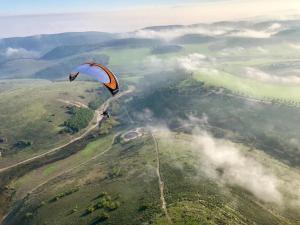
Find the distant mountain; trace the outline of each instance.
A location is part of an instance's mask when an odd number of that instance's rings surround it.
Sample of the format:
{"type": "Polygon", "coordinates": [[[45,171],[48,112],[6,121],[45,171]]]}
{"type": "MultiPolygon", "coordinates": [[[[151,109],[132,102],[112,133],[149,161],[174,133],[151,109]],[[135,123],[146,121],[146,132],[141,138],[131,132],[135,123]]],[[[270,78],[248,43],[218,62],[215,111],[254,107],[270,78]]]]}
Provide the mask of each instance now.
{"type": "Polygon", "coordinates": [[[41,59],[48,60],[60,59],[66,57],[85,52],[93,51],[93,50],[101,48],[103,46],[100,44],[95,44],[91,45],[72,45],[60,46],[55,48],[44,54],[41,58],[41,59]]]}
{"type": "Polygon", "coordinates": [[[83,43],[88,44],[99,43],[113,39],[114,35],[109,33],[97,32],[72,32],[70,33],[53,34],[47,35],[41,35],[25,37],[20,37],[8,38],[0,39],[0,49],[14,48],[17,49],[21,48],[26,50],[33,51],[46,51],[59,46],[68,45],[80,45],[83,43]]]}
{"type": "Polygon", "coordinates": [[[133,38],[127,38],[123,39],[118,39],[105,42],[99,44],[95,44],[87,45],[89,44],[79,45],[69,45],[57,47],[52,50],[51,50],[41,57],[41,59],[45,59],[49,60],[53,59],[57,59],[81,53],[95,50],[100,49],[107,47],[116,47],[123,48],[127,47],[134,48],[153,47],[159,45],[161,42],[158,40],[149,39],[133,38]]]}
{"type": "Polygon", "coordinates": [[[184,48],[182,46],[174,45],[161,45],[163,46],[158,46],[153,48],[151,52],[153,54],[162,54],[171,53],[178,52],[184,48]]]}
{"type": "Polygon", "coordinates": [[[284,30],[280,32],[279,32],[273,36],[284,40],[286,40],[296,42],[300,42],[300,28],[298,29],[292,29],[284,30]]]}
{"type": "Polygon", "coordinates": [[[50,66],[52,63],[48,61],[41,60],[35,59],[17,59],[13,60],[10,60],[2,64],[0,64],[0,79],[7,78],[11,79],[14,78],[31,78],[33,74],[45,68],[50,66]]]}
{"type": "Polygon", "coordinates": [[[68,74],[78,65],[79,65],[84,62],[89,61],[96,61],[106,66],[109,62],[109,56],[102,54],[85,54],[87,55],[82,55],[73,57],[66,59],[62,62],[56,64],[52,66],[46,68],[39,71],[34,74],[34,78],[39,78],[43,79],[54,80],[62,78],[68,78],[68,74]]]}
{"type": "Polygon", "coordinates": [[[156,26],[146,27],[141,30],[150,30],[159,31],[173,29],[185,28],[187,26],[181,25],[167,25],[163,26],[156,26]]]}
{"type": "Polygon", "coordinates": [[[270,46],[274,44],[279,44],[282,42],[272,38],[256,38],[238,37],[226,37],[221,39],[221,38],[216,40],[213,44],[209,45],[209,49],[215,51],[219,51],[223,49],[240,47],[245,48],[252,48],[260,46],[270,46]]]}
{"type": "Polygon", "coordinates": [[[286,29],[291,29],[300,28],[300,20],[271,20],[269,21],[265,21],[257,23],[254,24],[253,27],[259,29],[263,28],[267,28],[275,24],[279,24],[283,27],[288,28],[286,29]]]}
{"type": "Polygon", "coordinates": [[[215,40],[215,38],[211,36],[199,34],[188,34],[181,36],[173,40],[174,43],[184,44],[188,44],[205,43],[214,40],[215,40]]]}
{"type": "Polygon", "coordinates": [[[252,23],[248,21],[219,21],[221,22],[216,22],[211,24],[210,26],[220,26],[218,27],[225,26],[231,27],[235,28],[242,27],[246,28],[244,27],[249,27],[252,23]]]}

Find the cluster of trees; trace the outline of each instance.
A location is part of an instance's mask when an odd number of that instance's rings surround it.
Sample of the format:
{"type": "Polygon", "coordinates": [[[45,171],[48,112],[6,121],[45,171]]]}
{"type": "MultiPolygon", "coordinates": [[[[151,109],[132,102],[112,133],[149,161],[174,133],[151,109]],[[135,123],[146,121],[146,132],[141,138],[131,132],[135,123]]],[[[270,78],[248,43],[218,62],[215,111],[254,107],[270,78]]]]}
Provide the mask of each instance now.
{"type": "Polygon", "coordinates": [[[103,99],[99,97],[97,97],[97,98],[89,102],[88,105],[90,109],[95,110],[99,108],[103,103],[103,99]]]}
{"type": "Polygon", "coordinates": [[[100,135],[105,135],[110,133],[113,127],[119,125],[119,122],[111,117],[110,118],[105,121],[105,122],[101,124],[101,128],[99,132],[100,135]]]}
{"type": "Polygon", "coordinates": [[[89,123],[93,118],[94,113],[93,110],[86,108],[80,108],[73,106],[69,108],[69,113],[71,114],[71,118],[64,122],[64,126],[68,129],[65,130],[70,133],[75,133],[88,126],[89,123]]]}
{"type": "Polygon", "coordinates": [[[67,191],[63,192],[60,193],[50,200],[50,202],[54,202],[57,201],[62,198],[72,194],[73,193],[77,192],[79,189],[80,188],[74,188],[67,191]]]}
{"type": "Polygon", "coordinates": [[[120,202],[118,201],[113,200],[110,195],[109,195],[105,192],[103,192],[97,197],[100,198],[97,203],[90,206],[86,209],[86,213],[85,214],[87,215],[99,209],[104,209],[108,211],[113,211],[120,207],[120,202]]]}

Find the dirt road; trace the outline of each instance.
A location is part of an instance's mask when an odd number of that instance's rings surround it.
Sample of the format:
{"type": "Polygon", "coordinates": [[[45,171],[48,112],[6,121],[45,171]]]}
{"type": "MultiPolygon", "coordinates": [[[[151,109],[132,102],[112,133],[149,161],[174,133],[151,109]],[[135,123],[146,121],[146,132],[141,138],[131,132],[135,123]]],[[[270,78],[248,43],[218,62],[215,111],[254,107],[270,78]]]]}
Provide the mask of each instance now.
{"type": "Polygon", "coordinates": [[[164,182],[162,180],[160,172],[160,166],[159,151],[158,144],[157,140],[152,132],[151,131],[151,135],[153,139],[155,145],[156,159],[157,164],[156,171],[158,179],[159,186],[160,192],[161,207],[164,212],[167,219],[169,223],[169,224],[173,224],[171,219],[168,213],[167,206],[164,195],[164,182]]]}
{"type": "Polygon", "coordinates": [[[87,135],[98,126],[99,122],[101,122],[103,118],[102,112],[106,110],[109,106],[111,102],[116,100],[122,96],[132,92],[132,88],[114,97],[109,99],[102,104],[95,112],[96,123],[94,123],[94,120],[92,120],[85,132],[79,136],[62,145],[59,146],[51,149],[43,153],[22,161],[10,166],[6,167],[0,169],[0,173],[1,173],[8,170],[18,166],[43,157],[54,152],[58,151],[63,148],[83,138],[87,135]]]}

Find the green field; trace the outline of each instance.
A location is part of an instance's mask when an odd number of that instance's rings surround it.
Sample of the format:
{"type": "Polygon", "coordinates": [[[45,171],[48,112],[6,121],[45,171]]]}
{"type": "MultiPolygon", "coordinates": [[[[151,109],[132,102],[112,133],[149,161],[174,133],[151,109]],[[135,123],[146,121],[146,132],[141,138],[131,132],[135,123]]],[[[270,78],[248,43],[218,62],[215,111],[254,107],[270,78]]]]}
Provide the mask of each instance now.
{"type": "MultiPolygon", "coordinates": [[[[299,52],[300,46],[297,40],[273,36],[269,38],[234,37],[238,30],[229,31],[224,35],[213,35],[214,29],[220,27],[222,23],[212,28],[211,38],[201,34],[187,34],[171,40],[144,38],[133,37],[112,39],[112,35],[102,43],[98,39],[91,42],[49,47],[35,59],[9,59],[0,54],[0,180],[0,219],[7,214],[2,225],[151,225],[223,225],[227,224],[286,225],[300,225],[299,209],[300,205],[300,172],[300,119],[299,52]],[[91,60],[107,65],[118,77],[120,93],[113,98],[100,82],[94,82],[84,75],[70,84],[67,74],[79,64],[91,60]],[[111,117],[96,124],[96,118],[105,107],[111,117]],[[130,131],[140,132],[138,138],[127,141],[122,137],[130,131]]],[[[149,31],[155,34],[166,28],[160,27],[149,31]]],[[[173,31],[176,27],[165,30],[168,34],[173,31]]],[[[244,31],[259,28],[250,26],[244,31]]],[[[237,23],[236,27],[249,25],[237,23]]],[[[258,27],[269,27],[258,23],[258,27]]],[[[192,30],[198,24],[187,28],[192,30]]]]}
{"type": "Polygon", "coordinates": [[[194,74],[194,76],[197,80],[205,82],[208,85],[225,88],[233,92],[234,93],[255,98],[265,100],[278,100],[284,102],[291,103],[295,102],[296,103],[300,103],[300,87],[297,85],[290,85],[270,84],[257,81],[249,79],[236,76],[229,73],[213,69],[206,69],[208,70],[199,71],[194,74]]]}
{"type": "Polygon", "coordinates": [[[135,65],[136,67],[140,63],[142,59],[149,55],[150,49],[146,48],[109,48],[101,52],[109,56],[110,58],[110,64],[113,68],[113,66],[119,66],[128,67],[135,65]]]}
{"type": "MultiPolygon", "coordinates": [[[[159,189],[155,170],[156,166],[155,147],[152,137],[147,135],[142,138],[130,142],[126,144],[119,144],[118,138],[108,152],[80,166],[83,157],[87,160],[104,151],[111,143],[111,136],[103,137],[96,141],[92,142],[84,149],[72,157],[37,170],[16,181],[12,187],[17,188],[17,197],[22,193],[26,193],[24,188],[34,187],[45,180],[47,176],[57,177],[49,181],[26,198],[26,202],[15,218],[21,218],[25,216],[25,224],[51,224],[55,223],[64,224],[82,223],[91,224],[102,213],[106,212],[109,218],[100,224],[140,224],[146,222],[154,224],[169,224],[160,207],[159,189]],[[108,193],[112,201],[118,201],[120,205],[116,210],[96,209],[93,213],[85,214],[86,210],[91,206],[97,203],[102,192],[108,193]],[[61,193],[66,193],[76,187],[79,190],[52,203],[51,199],[61,193]],[[50,170],[52,174],[44,174],[50,170]],[[39,199],[35,199],[38,193],[39,199]],[[70,170],[73,164],[74,169],[70,170]]],[[[191,143],[192,135],[176,133],[161,130],[154,133],[158,141],[159,154],[161,167],[160,171],[165,185],[165,196],[167,204],[167,209],[174,224],[216,224],[220,223],[231,224],[290,224],[297,218],[289,217],[290,211],[282,212],[276,209],[276,205],[263,203],[256,199],[250,194],[237,187],[227,185],[227,191],[215,180],[209,178],[200,170],[201,166],[199,164],[201,157],[191,143]]],[[[285,173],[283,188],[299,176],[292,169],[274,160],[258,151],[251,151],[240,145],[242,152],[249,154],[267,167],[273,168],[276,174],[285,173]]]]}
{"type": "MultiPolygon", "coordinates": [[[[156,56],[161,59],[175,59],[178,57],[184,57],[190,54],[197,53],[202,54],[206,56],[213,57],[221,61],[214,67],[208,67],[208,69],[201,69],[194,73],[195,78],[204,82],[208,85],[226,88],[234,93],[262,100],[271,100],[283,102],[290,104],[300,103],[300,89],[298,85],[264,83],[262,81],[245,78],[241,75],[241,68],[249,66],[260,67],[274,63],[289,62],[295,61],[290,57],[296,57],[299,55],[297,49],[293,48],[287,44],[282,44],[278,46],[274,45],[267,46],[263,48],[259,46],[257,47],[247,47],[237,53],[234,47],[229,48],[229,53],[226,57],[222,55],[222,51],[215,51],[209,48],[214,44],[186,44],[181,51],[174,53],[161,54],[156,56]],[[243,62],[240,58],[246,58],[243,62]],[[264,53],[259,49],[264,49],[264,53]],[[233,75],[230,71],[234,72],[233,75]]],[[[136,83],[140,77],[130,71],[136,71],[141,74],[147,72],[140,69],[146,61],[147,57],[151,56],[151,49],[145,48],[130,49],[130,48],[119,49],[115,48],[109,48],[101,52],[110,57],[110,65],[117,68],[120,67],[124,74],[124,80],[136,83]]]]}
{"type": "Polygon", "coordinates": [[[71,136],[66,133],[60,133],[63,124],[70,116],[67,112],[66,106],[69,104],[63,101],[76,102],[80,102],[87,105],[89,101],[93,100],[96,96],[96,92],[87,92],[97,87],[96,83],[90,82],[79,82],[70,84],[66,82],[51,82],[43,80],[10,80],[9,82],[5,81],[0,82],[1,89],[3,90],[0,94],[0,104],[5,107],[0,107],[0,118],[1,122],[0,127],[0,136],[5,138],[8,142],[1,144],[0,147],[8,149],[8,153],[7,157],[1,158],[1,165],[5,166],[10,161],[24,159],[29,156],[36,153],[48,150],[70,140],[71,136]],[[30,141],[32,144],[28,147],[24,149],[13,148],[16,142],[22,140],[30,141]],[[12,150],[17,151],[18,154],[9,155],[12,150]]]}

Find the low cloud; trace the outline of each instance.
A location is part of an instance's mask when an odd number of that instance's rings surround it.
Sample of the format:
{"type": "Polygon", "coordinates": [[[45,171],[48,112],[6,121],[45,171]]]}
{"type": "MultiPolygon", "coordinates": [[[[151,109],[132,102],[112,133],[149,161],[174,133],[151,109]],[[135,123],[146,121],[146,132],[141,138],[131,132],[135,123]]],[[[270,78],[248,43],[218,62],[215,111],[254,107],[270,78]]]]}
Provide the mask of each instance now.
{"type": "Polygon", "coordinates": [[[296,50],[300,50],[300,45],[298,44],[288,44],[289,47],[296,50]]]}
{"type": "Polygon", "coordinates": [[[279,31],[282,27],[283,26],[279,23],[275,23],[271,24],[268,28],[267,31],[279,31]]]}
{"type": "Polygon", "coordinates": [[[256,38],[268,38],[277,33],[277,32],[258,31],[257,30],[245,29],[244,30],[233,32],[229,34],[228,35],[228,36],[235,37],[239,37],[256,38]]]}
{"type": "Polygon", "coordinates": [[[191,72],[199,70],[202,67],[209,65],[213,60],[202,54],[197,53],[193,53],[186,56],[174,57],[169,58],[167,59],[154,56],[147,57],[147,58],[144,62],[145,68],[149,70],[165,71],[178,70],[183,70],[187,72],[191,72]]]}
{"type": "MultiPolygon", "coordinates": [[[[192,136],[191,144],[186,146],[186,147],[194,150],[193,166],[198,170],[198,174],[204,174],[209,178],[222,185],[238,186],[246,190],[252,194],[258,199],[267,203],[274,203],[279,205],[283,205],[284,199],[281,188],[284,182],[274,173],[274,171],[260,163],[258,160],[251,155],[240,149],[234,144],[223,139],[216,139],[198,127],[192,136]]],[[[153,132],[159,133],[159,137],[171,141],[174,137],[170,131],[165,127],[160,126],[160,127],[151,128],[153,132]]],[[[203,115],[203,118],[199,119],[194,118],[190,122],[194,124],[199,124],[199,120],[201,124],[208,124],[208,119],[207,115],[203,115]]],[[[174,159],[174,166],[177,168],[184,168],[179,161],[174,159]]],[[[299,200],[298,199],[293,201],[294,205],[298,204],[299,200]]],[[[290,193],[292,189],[288,188],[290,193]]],[[[195,179],[197,179],[197,175],[195,175],[195,179]]],[[[173,157],[173,154],[168,157],[173,157]]]]}
{"type": "Polygon", "coordinates": [[[272,23],[268,28],[260,30],[252,29],[243,29],[238,31],[232,32],[227,36],[237,37],[241,37],[256,38],[269,38],[277,33],[282,30],[282,25],[278,23],[272,23]]]}
{"type": "MultiPolygon", "coordinates": [[[[152,72],[163,71],[170,71],[179,70],[184,71],[188,73],[195,72],[200,72],[207,75],[219,75],[221,70],[215,69],[216,58],[206,56],[202,54],[197,53],[193,53],[185,56],[172,57],[168,58],[162,58],[154,55],[147,57],[144,61],[144,66],[145,70],[152,72]]],[[[252,67],[246,67],[242,70],[245,72],[240,74],[245,77],[250,79],[268,83],[291,84],[297,85],[300,84],[300,76],[296,75],[299,71],[292,71],[290,75],[273,75],[252,67]]],[[[247,50],[241,47],[236,48],[228,49],[223,50],[220,54],[222,56],[232,55],[237,54],[241,54],[247,50]]],[[[263,53],[267,53],[269,51],[259,46],[253,49],[259,51],[263,53]]]]}
{"type": "Polygon", "coordinates": [[[187,71],[194,71],[200,69],[198,68],[206,64],[207,64],[207,57],[204,55],[198,53],[194,53],[187,56],[183,57],[181,57],[177,58],[177,62],[179,67],[187,71]]]}
{"type": "Polygon", "coordinates": [[[21,48],[12,48],[10,47],[6,49],[3,54],[7,59],[11,59],[24,58],[33,58],[38,57],[38,53],[34,51],[29,51],[25,49],[21,48]]]}
{"type": "Polygon", "coordinates": [[[130,37],[145,38],[156,39],[160,39],[166,41],[170,41],[184,35],[191,34],[197,34],[211,36],[222,35],[232,30],[234,28],[223,26],[225,27],[214,26],[204,25],[200,25],[198,26],[179,28],[173,28],[161,30],[145,29],[139,30],[132,33],[125,34],[125,36],[130,37]]]}
{"type": "MultiPolygon", "coordinates": [[[[281,207],[289,207],[296,208],[300,206],[300,185],[298,172],[291,169],[285,165],[275,161],[257,158],[258,156],[254,151],[249,152],[242,149],[236,144],[226,140],[215,138],[205,131],[209,124],[209,115],[203,114],[200,118],[190,114],[187,120],[180,120],[180,127],[196,127],[192,133],[191,139],[188,139],[188,143],[181,143],[188,152],[193,151],[193,159],[188,162],[197,169],[199,175],[205,174],[209,178],[222,185],[238,186],[252,194],[258,199],[266,203],[274,203],[281,207]]],[[[170,142],[174,142],[179,139],[166,126],[160,125],[153,127],[148,127],[161,138],[170,142]]],[[[181,161],[178,161],[178,154],[175,149],[169,149],[170,153],[170,157],[174,163],[174,167],[183,169],[184,167],[181,161]]],[[[194,175],[196,180],[198,175],[194,175]]],[[[265,154],[258,154],[262,156],[265,154]]],[[[270,157],[266,155],[267,159],[270,157]]]]}
{"type": "Polygon", "coordinates": [[[222,56],[232,56],[234,53],[234,55],[239,54],[237,55],[244,53],[246,49],[243,47],[235,47],[233,48],[226,48],[222,50],[219,54],[222,56]]]}
{"type": "Polygon", "coordinates": [[[230,56],[245,55],[249,55],[249,51],[251,53],[253,51],[258,52],[262,54],[268,54],[269,52],[268,50],[260,46],[259,46],[252,48],[236,47],[230,48],[226,48],[221,51],[220,51],[219,55],[222,56],[230,56]]]}
{"type": "Polygon", "coordinates": [[[210,36],[220,36],[220,35],[232,37],[237,37],[260,38],[269,38],[283,29],[280,23],[275,23],[264,29],[239,29],[239,26],[235,25],[216,25],[212,24],[208,25],[203,24],[199,25],[189,26],[177,28],[171,28],[167,29],[167,28],[161,30],[147,29],[142,29],[131,33],[123,34],[123,36],[130,37],[142,38],[159,39],[166,41],[171,41],[175,39],[184,35],[191,34],[196,34],[210,36]]]}
{"type": "Polygon", "coordinates": [[[261,81],[266,82],[278,83],[287,84],[300,84],[300,77],[298,76],[293,75],[285,76],[280,76],[272,75],[268,73],[262,71],[258,69],[250,67],[246,67],[248,68],[245,68],[245,76],[252,79],[261,81]]]}
{"type": "Polygon", "coordinates": [[[193,140],[196,147],[201,156],[202,166],[202,170],[210,177],[231,185],[237,185],[249,191],[259,199],[265,202],[271,202],[280,204],[282,201],[282,195],[279,190],[279,181],[277,177],[270,172],[253,158],[244,154],[238,149],[235,146],[228,143],[217,141],[206,133],[201,135],[195,135],[193,140]]]}

